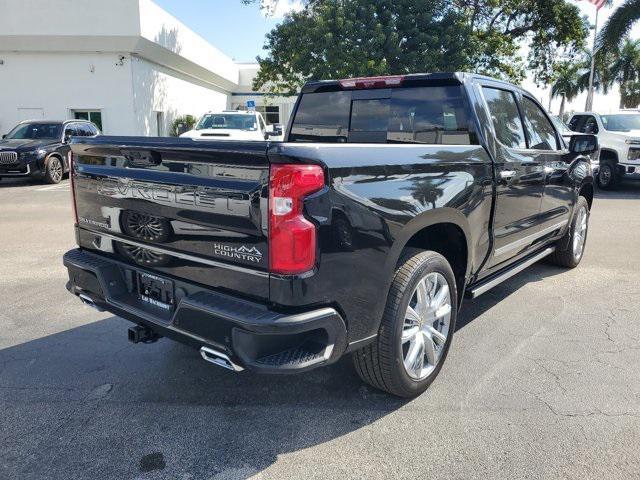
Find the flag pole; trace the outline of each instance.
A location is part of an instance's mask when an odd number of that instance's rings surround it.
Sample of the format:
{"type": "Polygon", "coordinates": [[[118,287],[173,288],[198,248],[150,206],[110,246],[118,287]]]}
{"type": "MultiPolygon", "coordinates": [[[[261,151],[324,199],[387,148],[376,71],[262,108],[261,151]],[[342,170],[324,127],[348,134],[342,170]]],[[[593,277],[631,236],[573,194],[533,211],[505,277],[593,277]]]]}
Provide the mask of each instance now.
{"type": "Polygon", "coordinates": [[[587,111],[591,111],[593,107],[594,85],[594,81],[595,59],[597,38],[598,20],[599,9],[600,8],[596,7],[596,13],[594,31],[594,36],[591,55],[591,67],[590,71],[588,93],[586,101],[585,110],[587,111]]]}

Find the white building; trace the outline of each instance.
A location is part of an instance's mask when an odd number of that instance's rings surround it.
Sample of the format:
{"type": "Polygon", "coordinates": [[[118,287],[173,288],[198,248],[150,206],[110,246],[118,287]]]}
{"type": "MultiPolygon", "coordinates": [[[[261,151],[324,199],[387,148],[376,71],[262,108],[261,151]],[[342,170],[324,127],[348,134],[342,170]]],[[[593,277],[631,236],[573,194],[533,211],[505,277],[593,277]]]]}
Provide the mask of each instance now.
{"type": "Polygon", "coordinates": [[[245,106],[247,100],[254,100],[259,111],[267,110],[268,123],[287,123],[295,97],[273,98],[252,91],[252,81],[258,69],[257,64],[241,64],[235,62],[175,18],[149,0],[0,0],[0,133],[7,133],[17,122],[27,119],[56,119],[89,118],[99,125],[106,135],[167,135],[175,118],[188,113],[198,117],[207,111],[245,106]]]}

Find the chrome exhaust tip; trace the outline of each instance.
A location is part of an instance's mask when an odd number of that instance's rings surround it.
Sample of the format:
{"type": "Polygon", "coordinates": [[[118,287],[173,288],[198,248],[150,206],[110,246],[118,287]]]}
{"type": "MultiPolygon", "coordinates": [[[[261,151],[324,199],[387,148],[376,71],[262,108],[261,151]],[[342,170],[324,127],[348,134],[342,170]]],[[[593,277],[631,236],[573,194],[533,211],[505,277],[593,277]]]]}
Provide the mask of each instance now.
{"type": "Polygon", "coordinates": [[[235,364],[227,355],[223,353],[208,347],[203,346],[200,350],[200,353],[203,359],[208,362],[233,371],[238,372],[242,371],[245,369],[239,365],[235,364]]]}
{"type": "Polygon", "coordinates": [[[84,304],[89,306],[100,312],[104,312],[104,309],[101,308],[97,306],[93,300],[87,295],[81,293],[77,295],[84,304]]]}

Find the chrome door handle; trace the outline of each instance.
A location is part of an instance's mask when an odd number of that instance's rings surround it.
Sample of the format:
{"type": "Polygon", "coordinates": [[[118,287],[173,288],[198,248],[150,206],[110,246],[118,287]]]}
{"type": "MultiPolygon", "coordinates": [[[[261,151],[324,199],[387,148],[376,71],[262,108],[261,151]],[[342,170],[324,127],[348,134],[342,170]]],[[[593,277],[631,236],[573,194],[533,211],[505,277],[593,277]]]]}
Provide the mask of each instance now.
{"type": "Polygon", "coordinates": [[[501,170],[499,173],[500,178],[503,180],[509,180],[516,176],[517,172],[514,170],[501,170]]]}

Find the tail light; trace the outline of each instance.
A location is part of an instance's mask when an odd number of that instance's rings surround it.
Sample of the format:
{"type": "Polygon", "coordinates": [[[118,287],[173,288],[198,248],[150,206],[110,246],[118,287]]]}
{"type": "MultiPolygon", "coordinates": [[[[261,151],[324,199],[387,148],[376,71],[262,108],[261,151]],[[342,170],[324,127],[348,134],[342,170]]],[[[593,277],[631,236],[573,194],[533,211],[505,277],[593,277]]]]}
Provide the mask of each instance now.
{"type": "Polygon", "coordinates": [[[322,168],[316,165],[305,165],[283,164],[271,166],[270,179],[269,218],[269,248],[270,270],[275,273],[286,274],[302,273],[311,270],[315,264],[316,254],[316,226],[303,216],[303,201],[306,196],[321,189],[324,185],[324,174],[322,168]]]}
{"type": "Polygon", "coordinates": [[[78,217],[76,203],[75,185],[74,172],[74,168],[73,153],[69,150],[68,156],[69,178],[71,194],[71,200],[74,222],[77,226],[78,222],[78,217]]]}

